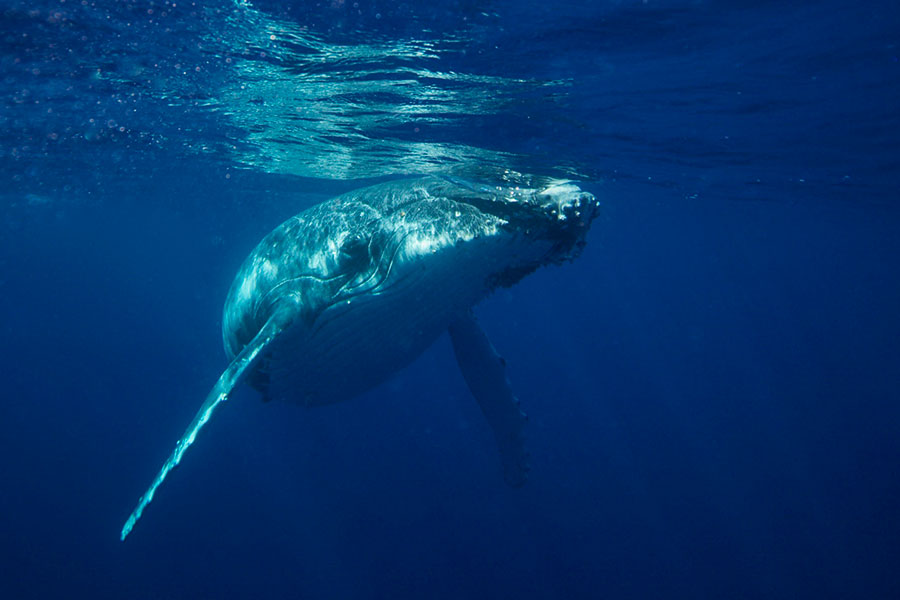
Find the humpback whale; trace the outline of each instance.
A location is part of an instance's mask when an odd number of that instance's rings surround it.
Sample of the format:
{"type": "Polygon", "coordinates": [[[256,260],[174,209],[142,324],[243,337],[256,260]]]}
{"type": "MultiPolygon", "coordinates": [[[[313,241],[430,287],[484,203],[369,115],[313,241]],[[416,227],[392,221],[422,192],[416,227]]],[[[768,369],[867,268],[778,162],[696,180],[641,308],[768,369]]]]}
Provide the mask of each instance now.
{"type": "Polygon", "coordinates": [[[371,388],[414,359],[445,331],[449,332],[459,368],[493,432],[508,485],[521,486],[529,471],[522,436],[525,420],[505,373],[505,364],[472,315],[471,308],[497,287],[510,286],[543,265],[564,263],[578,256],[599,206],[595,198],[570,181],[542,179],[538,185],[524,186],[478,182],[450,176],[392,181],[353,191],[312,207],[281,224],[258,244],[239,270],[224,302],[223,341],[230,362],[121,530],[123,542],[171,470],[177,466],[215,410],[243,380],[261,393],[264,400],[288,401],[310,406],[343,401],[371,388]]]}

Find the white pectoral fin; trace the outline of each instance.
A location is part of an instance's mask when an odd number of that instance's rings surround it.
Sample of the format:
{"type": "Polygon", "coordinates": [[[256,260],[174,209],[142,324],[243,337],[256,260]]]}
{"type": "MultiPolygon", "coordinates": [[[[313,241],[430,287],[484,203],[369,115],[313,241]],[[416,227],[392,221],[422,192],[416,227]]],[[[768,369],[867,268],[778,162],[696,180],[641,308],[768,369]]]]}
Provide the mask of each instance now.
{"type": "Polygon", "coordinates": [[[124,541],[142,514],[143,510],[152,500],[157,490],[171,470],[178,465],[187,449],[193,444],[199,431],[208,421],[219,404],[226,400],[234,388],[238,385],[264,348],[281,330],[274,318],[269,320],[254,338],[232,361],[221,375],[185,432],[178,441],[175,448],[126,522],[121,531],[121,540],[124,541]]]}
{"type": "Polygon", "coordinates": [[[471,392],[477,401],[493,432],[498,445],[503,465],[505,482],[514,487],[524,485],[529,470],[523,436],[526,417],[519,408],[519,403],[514,394],[505,373],[505,361],[498,354],[470,312],[460,317],[452,323],[448,329],[459,366],[471,392]]]}

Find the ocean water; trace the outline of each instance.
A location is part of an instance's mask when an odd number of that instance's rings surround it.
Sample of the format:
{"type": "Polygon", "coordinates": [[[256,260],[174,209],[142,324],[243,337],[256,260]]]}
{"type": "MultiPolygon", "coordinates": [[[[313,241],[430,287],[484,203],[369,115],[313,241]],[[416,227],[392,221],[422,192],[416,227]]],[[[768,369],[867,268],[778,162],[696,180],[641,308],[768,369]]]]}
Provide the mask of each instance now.
{"type": "Polygon", "coordinates": [[[900,590],[900,7],[894,2],[463,0],[449,2],[0,0],[0,570],[1,598],[899,598],[900,590]],[[287,217],[333,195],[384,179],[428,173],[475,174],[496,169],[577,180],[603,202],[582,256],[573,263],[541,270],[475,309],[528,413],[532,476],[521,490],[505,487],[490,433],[457,368],[446,337],[383,385],[347,403],[311,409],[266,402],[245,385],[215,416],[124,544],[118,531],[227,362],[221,344],[221,310],[231,278],[256,242],[287,217]]]}

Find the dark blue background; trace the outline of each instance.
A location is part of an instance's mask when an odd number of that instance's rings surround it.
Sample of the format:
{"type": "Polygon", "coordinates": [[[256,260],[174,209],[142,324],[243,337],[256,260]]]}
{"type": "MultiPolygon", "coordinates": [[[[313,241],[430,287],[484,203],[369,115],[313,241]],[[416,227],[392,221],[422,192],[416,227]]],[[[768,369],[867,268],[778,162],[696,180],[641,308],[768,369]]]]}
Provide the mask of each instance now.
{"type": "MultiPolygon", "coordinates": [[[[255,243],[281,220],[330,195],[365,183],[271,173],[221,154],[250,137],[204,107],[203,93],[228,74],[204,71],[182,106],[112,78],[98,85],[88,76],[95,63],[127,51],[161,60],[205,31],[210,15],[184,9],[168,36],[140,28],[145,3],[92,6],[3,3],[0,232],[0,394],[0,595],[5,598],[219,598],[226,597],[469,598],[895,598],[900,596],[900,295],[898,217],[900,22],[894,3],[617,2],[613,3],[456,3],[436,8],[366,3],[355,17],[343,4],[258,2],[260,12],[300,24],[342,43],[468,31],[467,53],[448,53],[440,62],[445,71],[571,79],[550,98],[526,95],[494,111],[429,122],[425,142],[448,141],[518,155],[516,167],[580,173],[603,205],[582,258],[570,265],[541,271],[484,302],[476,312],[509,366],[509,374],[530,417],[531,481],[520,491],[504,486],[491,436],[458,371],[446,338],[383,386],[349,403],[309,410],[262,402],[244,387],[221,409],[124,545],[118,529],[225,365],[220,336],[220,308],[233,274],[255,243]],[[91,114],[129,123],[125,135],[82,127],[91,114]],[[215,149],[207,154],[191,151],[198,139],[215,149]]],[[[410,132],[387,128],[380,134],[402,142],[410,132]]]]}

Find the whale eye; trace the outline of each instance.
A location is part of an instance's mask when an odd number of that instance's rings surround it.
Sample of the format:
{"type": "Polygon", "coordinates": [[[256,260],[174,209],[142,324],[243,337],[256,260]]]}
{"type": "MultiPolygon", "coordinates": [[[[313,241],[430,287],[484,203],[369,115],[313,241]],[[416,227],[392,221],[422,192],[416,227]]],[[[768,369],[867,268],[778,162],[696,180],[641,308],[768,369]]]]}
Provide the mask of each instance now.
{"type": "Polygon", "coordinates": [[[339,256],[339,262],[341,269],[351,269],[368,261],[368,244],[366,239],[360,236],[353,236],[345,239],[340,249],[339,256]]]}

